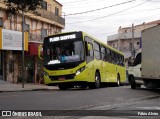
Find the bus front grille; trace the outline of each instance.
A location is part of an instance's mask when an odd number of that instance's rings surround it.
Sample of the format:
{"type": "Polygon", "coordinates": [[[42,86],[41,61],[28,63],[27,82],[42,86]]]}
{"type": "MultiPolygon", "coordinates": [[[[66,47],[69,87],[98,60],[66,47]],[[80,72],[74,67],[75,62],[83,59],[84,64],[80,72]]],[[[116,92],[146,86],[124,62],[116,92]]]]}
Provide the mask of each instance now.
{"type": "Polygon", "coordinates": [[[70,74],[68,75],[55,76],[51,76],[49,77],[52,81],[57,80],[65,80],[74,79],[75,74],[70,74]]]}

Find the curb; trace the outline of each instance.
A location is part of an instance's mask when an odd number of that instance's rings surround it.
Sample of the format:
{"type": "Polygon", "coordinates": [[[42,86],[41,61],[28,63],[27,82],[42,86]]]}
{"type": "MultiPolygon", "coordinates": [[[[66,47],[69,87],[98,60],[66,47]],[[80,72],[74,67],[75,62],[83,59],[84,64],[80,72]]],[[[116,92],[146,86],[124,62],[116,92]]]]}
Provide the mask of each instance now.
{"type": "Polygon", "coordinates": [[[22,90],[24,89],[20,90],[7,90],[9,91],[6,90],[0,91],[0,93],[7,92],[23,92],[36,91],[47,91],[56,90],[54,89],[49,89],[45,88],[43,89],[28,89],[24,90],[26,89],[22,90]]]}

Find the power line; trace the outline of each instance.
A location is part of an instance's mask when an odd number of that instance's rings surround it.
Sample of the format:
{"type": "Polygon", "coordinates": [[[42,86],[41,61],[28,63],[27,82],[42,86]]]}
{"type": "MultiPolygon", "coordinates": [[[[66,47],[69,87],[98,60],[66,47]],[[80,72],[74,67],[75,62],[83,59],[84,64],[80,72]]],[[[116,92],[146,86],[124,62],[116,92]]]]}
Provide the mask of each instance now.
{"type": "Polygon", "coordinates": [[[121,13],[126,11],[130,9],[132,9],[141,5],[149,1],[150,1],[152,0],[148,0],[146,1],[141,3],[135,6],[122,10],[118,12],[113,13],[106,16],[101,17],[89,20],[78,22],[71,23],[67,23],[67,24],[71,24],[82,23],[92,21],[98,20],[106,17],[113,16],[113,15],[121,13]]]}
{"type": "Polygon", "coordinates": [[[75,13],[64,15],[67,16],[76,15],[83,14],[91,12],[93,12],[101,10],[108,8],[114,7],[117,6],[128,3],[135,1],[137,0],[131,0],[129,1],[128,1],[120,3],[113,5],[101,8],[87,11],[83,12],[75,13]]]}
{"type": "Polygon", "coordinates": [[[95,0],[94,1],[92,0],[92,2],[90,0],[81,0],[81,1],[79,1],[80,3],[77,2],[77,3],[74,4],[64,4],[64,7],[75,7],[75,8],[82,8],[83,7],[83,8],[86,7],[86,5],[90,7],[90,5],[92,5],[92,3],[97,3],[98,2],[99,3],[107,2],[105,0],[101,0],[101,2],[100,2],[100,0],[95,0]],[[81,6],[82,5],[82,3],[86,3],[85,5],[81,6]],[[78,7],[78,6],[81,6],[81,7],[78,7]],[[88,4],[87,4],[88,3],[88,4]]]}
{"type": "MultiPolygon", "coordinates": [[[[64,3],[61,4],[67,4],[79,2],[82,2],[83,0],[78,0],[76,1],[75,1],[64,3]]],[[[88,0],[85,0],[86,1],[88,0]]]]}
{"type": "MultiPolygon", "coordinates": [[[[160,9],[160,7],[156,8],[150,9],[142,9],[140,12],[139,10],[132,12],[134,13],[131,12],[130,14],[137,14],[142,13],[148,11],[148,12],[158,10],[160,9]],[[143,10],[143,11],[142,12],[142,10],[143,10]]],[[[88,17],[90,18],[94,18],[94,16],[81,16],[81,19],[88,17]]],[[[80,18],[74,17],[69,17],[72,19],[78,19],[80,18]]],[[[118,16],[127,15],[124,13],[120,15],[115,15],[118,16]]],[[[96,17],[98,15],[97,13],[96,17]]]]}

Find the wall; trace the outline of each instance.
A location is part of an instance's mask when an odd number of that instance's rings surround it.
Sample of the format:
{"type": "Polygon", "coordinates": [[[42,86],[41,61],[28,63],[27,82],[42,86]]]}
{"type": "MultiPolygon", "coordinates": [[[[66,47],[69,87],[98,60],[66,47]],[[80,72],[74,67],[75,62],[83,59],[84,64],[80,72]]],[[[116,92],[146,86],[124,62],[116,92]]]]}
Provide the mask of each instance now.
{"type": "MultiPolygon", "coordinates": [[[[47,35],[51,35],[61,31],[64,27],[64,24],[62,24],[56,21],[50,19],[44,18],[41,16],[35,16],[35,15],[30,13],[26,13],[25,16],[25,24],[28,24],[29,26],[29,33],[30,31],[29,37],[30,41],[28,42],[34,41],[39,43],[40,41],[42,44],[43,39],[41,31],[42,27],[43,28],[47,30],[47,35]]],[[[3,51],[5,55],[4,57],[5,61],[4,63],[5,69],[5,80],[12,82],[18,82],[17,78],[19,77],[21,73],[22,55],[21,56],[22,52],[20,51],[14,53],[14,51],[4,50],[6,51],[3,51]]],[[[13,30],[18,31],[22,31],[22,17],[20,14],[16,15],[14,15],[6,13],[4,3],[3,5],[2,0],[0,0],[0,18],[4,19],[3,20],[3,29],[13,30]]],[[[59,15],[62,16],[62,5],[57,2],[54,0],[46,0],[48,4],[47,9],[52,12],[55,13],[55,8],[56,6],[59,10],[59,15]]],[[[34,67],[36,71],[33,72],[35,72],[34,77],[36,77],[37,69],[39,70],[41,70],[37,68],[38,62],[41,62],[39,61],[38,60],[38,56],[29,56],[27,53],[27,58],[31,59],[30,58],[32,57],[34,61],[34,67]]],[[[25,75],[26,77],[27,70],[25,70],[25,75]]],[[[30,62],[31,61],[27,60],[26,63],[30,62]]],[[[25,56],[26,58],[26,53],[25,56]]]]}
{"type": "Polygon", "coordinates": [[[53,11],[51,12],[55,13],[55,8],[56,6],[59,10],[59,16],[62,16],[62,5],[56,1],[54,0],[45,0],[47,3],[47,10],[49,11],[53,11]]]}
{"type": "MultiPolygon", "coordinates": [[[[158,25],[155,23],[151,24],[143,24],[134,26],[134,32],[141,32],[142,30],[158,25]]],[[[123,33],[132,32],[132,27],[127,27],[125,28],[120,28],[118,29],[118,33],[123,33]]]]}

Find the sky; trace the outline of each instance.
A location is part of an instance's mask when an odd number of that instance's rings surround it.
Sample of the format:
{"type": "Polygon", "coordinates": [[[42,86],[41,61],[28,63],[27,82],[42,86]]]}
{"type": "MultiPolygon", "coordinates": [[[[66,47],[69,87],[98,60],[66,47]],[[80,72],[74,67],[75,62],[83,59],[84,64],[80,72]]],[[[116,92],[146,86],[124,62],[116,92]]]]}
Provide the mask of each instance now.
{"type": "Polygon", "coordinates": [[[56,0],[63,5],[62,10],[63,14],[62,14],[65,19],[65,29],[61,32],[78,31],[83,31],[103,42],[107,44],[107,36],[113,35],[118,33],[118,29],[121,25],[122,28],[127,27],[131,27],[133,22],[134,25],[138,25],[143,23],[152,22],[150,21],[160,20],[160,0],[56,0]]]}

